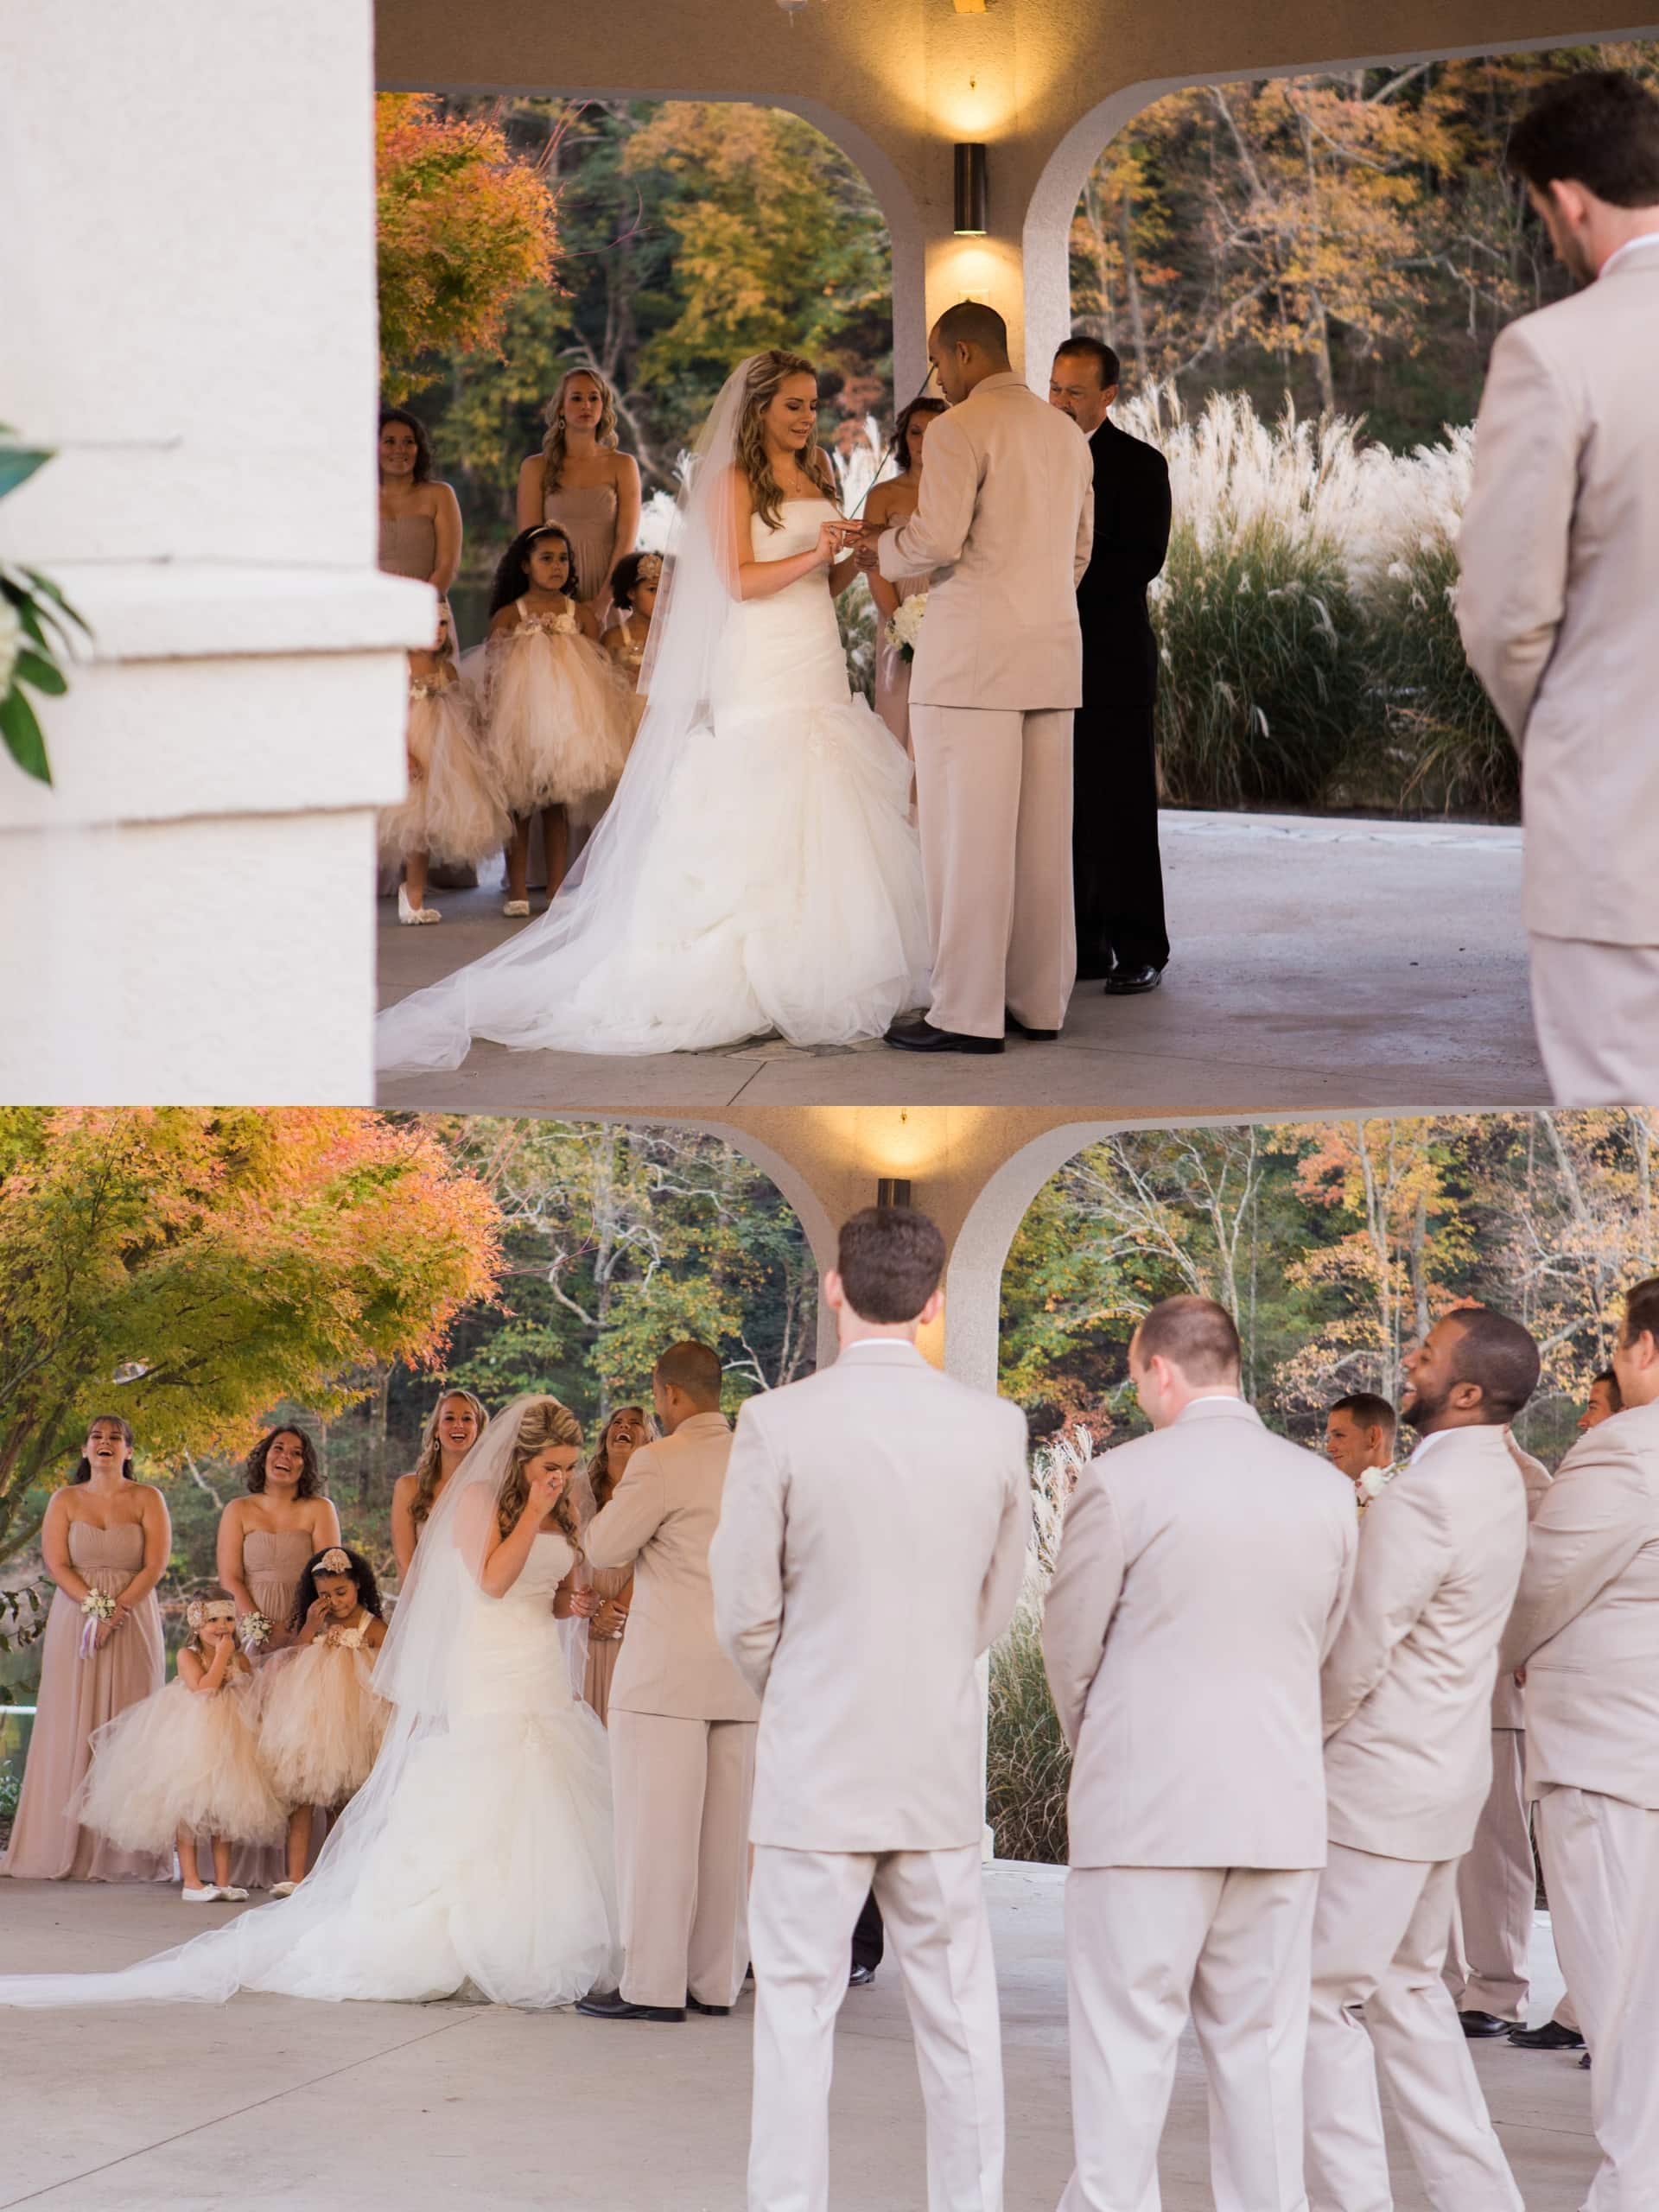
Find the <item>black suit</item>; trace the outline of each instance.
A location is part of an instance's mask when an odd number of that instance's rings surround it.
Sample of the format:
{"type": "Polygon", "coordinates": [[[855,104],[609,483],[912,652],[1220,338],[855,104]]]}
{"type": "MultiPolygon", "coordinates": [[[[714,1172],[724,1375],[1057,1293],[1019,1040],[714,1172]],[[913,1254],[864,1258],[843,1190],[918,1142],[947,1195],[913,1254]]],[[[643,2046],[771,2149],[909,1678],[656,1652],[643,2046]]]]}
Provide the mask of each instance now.
{"type": "Polygon", "coordinates": [[[1158,837],[1154,715],[1159,657],[1147,608],[1147,588],[1164,565],[1170,534],[1171,499],[1167,464],[1157,448],[1120,430],[1108,417],[1090,439],[1096,479],[1093,554],[1077,593],[1083,644],[1083,702],[1075,717],[1073,857],[1079,978],[1103,978],[1113,965],[1163,967],[1169,957],[1158,837]]]}

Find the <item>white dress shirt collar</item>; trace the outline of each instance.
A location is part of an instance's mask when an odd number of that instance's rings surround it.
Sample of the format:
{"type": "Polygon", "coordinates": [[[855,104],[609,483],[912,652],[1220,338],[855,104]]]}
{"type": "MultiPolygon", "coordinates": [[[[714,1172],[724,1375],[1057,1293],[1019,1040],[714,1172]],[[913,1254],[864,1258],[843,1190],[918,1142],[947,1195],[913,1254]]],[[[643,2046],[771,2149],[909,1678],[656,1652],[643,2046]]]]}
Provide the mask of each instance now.
{"type": "Polygon", "coordinates": [[[1236,1391],[1218,1391],[1198,1394],[1189,1400],[1171,1427],[1190,1420],[1232,1415],[1259,1422],[1260,1417],[1255,1408],[1236,1391]]]}
{"type": "Polygon", "coordinates": [[[892,1361],[931,1365],[913,1341],[904,1338],[869,1338],[859,1339],[840,1349],[836,1363],[849,1359],[860,1360],[868,1357],[877,1362],[892,1361]]]}

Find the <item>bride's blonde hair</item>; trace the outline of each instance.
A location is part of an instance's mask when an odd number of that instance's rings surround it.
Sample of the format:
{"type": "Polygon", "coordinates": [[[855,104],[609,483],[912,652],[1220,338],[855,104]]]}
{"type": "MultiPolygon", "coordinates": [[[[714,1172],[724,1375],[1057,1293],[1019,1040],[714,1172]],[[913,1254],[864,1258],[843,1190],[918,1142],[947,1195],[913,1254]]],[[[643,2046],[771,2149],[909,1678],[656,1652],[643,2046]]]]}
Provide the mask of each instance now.
{"type": "MultiPolygon", "coordinates": [[[[735,440],[737,461],[747,478],[755,513],[771,528],[781,524],[784,496],[766,448],[764,416],[784,382],[798,376],[817,377],[815,365],[799,354],[774,348],[755,357],[746,380],[735,440]]],[[[799,458],[803,471],[822,488],[827,499],[836,500],[833,472],[817,442],[816,423],[799,458]]]]}
{"type": "MultiPolygon", "coordinates": [[[[498,1498],[498,1526],[503,1538],[512,1533],[524,1509],[530,1491],[526,1469],[531,1461],[550,1446],[582,1448],[582,1430],[575,1415],[557,1399],[547,1395],[531,1401],[521,1415],[509,1468],[498,1498]]],[[[575,1548],[579,1546],[580,1525],[569,1480],[553,1509],[553,1519],[575,1548]]]]}

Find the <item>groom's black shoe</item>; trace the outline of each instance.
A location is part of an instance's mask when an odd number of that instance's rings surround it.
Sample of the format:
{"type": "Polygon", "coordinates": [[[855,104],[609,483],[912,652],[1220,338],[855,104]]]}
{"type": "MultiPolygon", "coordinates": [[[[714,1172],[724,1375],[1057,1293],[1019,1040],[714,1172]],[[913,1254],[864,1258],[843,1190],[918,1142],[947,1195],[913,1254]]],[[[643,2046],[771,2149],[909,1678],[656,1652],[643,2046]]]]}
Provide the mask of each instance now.
{"type": "Polygon", "coordinates": [[[704,2016],[715,2017],[728,2017],[733,2010],[730,2005],[705,2004],[688,1993],[686,2002],[689,2009],[704,2016]]]}
{"type": "Polygon", "coordinates": [[[682,2023],[687,2016],[683,2007],[650,2006],[630,2003],[616,1993],[604,1994],[593,1994],[578,2000],[575,2010],[588,2016],[604,2019],[639,2020],[682,2023]]]}
{"type": "Polygon", "coordinates": [[[1510,2030],[1508,2038],[1512,2046],[1527,2050],[1583,2050],[1585,2040],[1581,2032],[1568,2028],[1552,2018],[1535,2029],[1515,2027],[1510,2030]]]}
{"type": "Polygon", "coordinates": [[[914,1052],[951,1052],[973,1054],[1000,1054],[1005,1050],[1003,1038],[988,1038],[949,1032],[934,1027],[925,1016],[893,1022],[886,1033],[885,1041],[894,1048],[914,1052]]]}
{"type": "Polygon", "coordinates": [[[1509,2036],[1513,2024],[1484,2011],[1477,2010],[1459,2011],[1459,2019],[1465,2037],[1469,2039],[1486,2039],[1509,2036]]]}
{"type": "Polygon", "coordinates": [[[1009,1010],[1005,1009],[1005,1022],[1007,1029],[1020,1037],[1035,1041],[1054,1041],[1061,1033],[1058,1029],[1033,1027],[1023,1022],[1009,1010]]]}
{"type": "Polygon", "coordinates": [[[1141,994],[1156,988],[1161,984],[1163,970],[1148,962],[1131,965],[1116,964],[1104,980],[1103,989],[1106,995],[1127,995],[1141,994]]]}

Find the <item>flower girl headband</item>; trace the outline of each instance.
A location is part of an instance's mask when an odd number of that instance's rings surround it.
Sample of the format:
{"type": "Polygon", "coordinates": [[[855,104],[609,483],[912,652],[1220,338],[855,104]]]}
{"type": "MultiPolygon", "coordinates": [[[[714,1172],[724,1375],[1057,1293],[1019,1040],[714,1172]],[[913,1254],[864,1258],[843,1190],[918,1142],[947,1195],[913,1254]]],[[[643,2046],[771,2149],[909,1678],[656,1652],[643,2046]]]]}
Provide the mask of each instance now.
{"type": "Polygon", "coordinates": [[[315,1561],[315,1572],[334,1574],[344,1574],[352,1573],[352,1562],[349,1555],[344,1548],[337,1546],[326,1550],[315,1561]]]}
{"type": "Polygon", "coordinates": [[[235,1621],[236,1610],[233,1601],[227,1599],[205,1600],[198,1599],[191,1601],[187,1606],[185,1615],[187,1625],[193,1632],[199,1631],[207,1622],[218,1619],[235,1621]]]}

